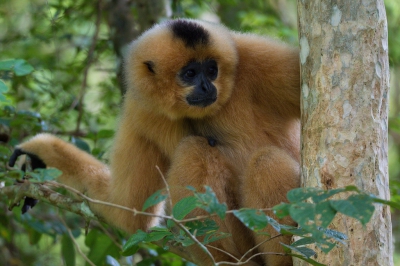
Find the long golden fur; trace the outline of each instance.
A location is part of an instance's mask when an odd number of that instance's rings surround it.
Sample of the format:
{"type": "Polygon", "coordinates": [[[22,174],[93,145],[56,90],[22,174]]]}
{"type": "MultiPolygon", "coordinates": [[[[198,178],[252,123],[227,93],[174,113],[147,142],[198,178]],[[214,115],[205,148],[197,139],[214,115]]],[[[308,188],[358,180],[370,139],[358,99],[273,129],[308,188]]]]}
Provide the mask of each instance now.
{"type": "MultiPolygon", "coordinates": [[[[84,192],[90,197],[140,210],[145,200],[157,190],[163,188],[164,184],[155,165],[159,167],[168,180],[173,203],[190,194],[184,187],[189,185],[201,190],[207,185],[212,188],[221,202],[226,202],[230,209],[245,207],[258,208],[267,208],[284,201],[288,190],[299,186],[300,91],[298,51],[280,42],[254,35],[232,32],[222,26],[195,20],[176,20],[157,25],[145,33],[132,44],[127,61],[126,71],[128,90],[126,95],[112,153],[110,168],[71,145],[49,134],[41,134],[18,146],[22,151],[37,155],[47,166],[59,168],[63,172],[60,181],[84,192]],[[207,107],[190,106],[185,99],[193,88],[182,84],[177,77],[180,69],[192,60],[201,61],[213,58],[218,63],[218,77],[213,83],[217,89],[217,101],[207,107]],[[177,37],[171,28],[174,23],[182,23],[189,28],[196,24],[209,39],[191,43],[190,36],[177,37]],[[216,141],[215,147],[209,146],[208,137],[216,141]]],[[[217,221],[223,231],[232,233],[233,237],[212,244],[239,258],[250,248],[264,240],[265,236],[253,234],[229,214],[225,221],[217,221]]],[[[156,219],[146,216],[133,217],[131,213],[102,205],[91,204],[92,209],[112,224],[132,234],[138,229],[146,230],[157,223],[156,219]]],[[[273,255],[265,255],[249,264],[262,263],[269,265],[291,265],[291,258],[273,255]]],[[[289,243],[290,237],[279,237],[260,246],[258,252],[282,252],[279,242],[289,243]]],[[[232,260],[229,256],[215,249],[210,249],[217,261],[232,260]]],[[[164,211],[163,203],[147,211],[158,213],[164,211]]],[[[278,234],[269,227],[265,230],[273,236],[278,234]]]]}

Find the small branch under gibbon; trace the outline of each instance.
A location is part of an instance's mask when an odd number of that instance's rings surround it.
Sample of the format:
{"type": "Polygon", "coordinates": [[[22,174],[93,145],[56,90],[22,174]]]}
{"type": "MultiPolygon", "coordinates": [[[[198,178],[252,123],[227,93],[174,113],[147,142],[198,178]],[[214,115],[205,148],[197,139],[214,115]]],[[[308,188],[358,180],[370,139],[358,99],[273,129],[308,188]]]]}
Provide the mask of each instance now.
{"type": "MultiPolygon", "coordinates": [[[[130,212],[134,215],[143,215],[156,217],[164,219],[170,219],[174,221],[180,229],[184,231],[202,250],[215,265],[214,259],[205,246],[198,241],[183,225],[182,221],[178,220],[171,216],[159,215],[139,211],[127,207],[93,199],[88,197],[82,193],[66,185],[52,181],[38,182],[31,182],[28,180],[21,180],[12,186],[0,187],[0,195],[4,195],[12,200],[8,210],[12,210],[15,206],[19,206],[19,202],[26,197],[34,198],[65,210],[72,212],[81,216],[87,221],[94,220],[107,223],[103,219],[92,212],[87,202],[106,205],[112,207],[119,208],[130,212]],[[76,199],[63,195],[51,189],[50,187],[57,188],[64,188],[76,196],[76,199]]],[[[185,248],[163,241],[153,242],[160,247],[168,246],[169,251],[197,264],[202,265],[198,257],[201,257],[200,254],[189,254],[185,248]]]]}
{"type": "Polygon", "coordinates": [[[29,197],[41,200],[42,201],[77,214],[81,216],[87,220],[95,220],[102,221],[102,219],[94,214],[89,207],[83,200],[75,199],[65,196],[49,188],[45,184],[48,182],[38,183],[34,183],[28,180],[18,181],[16,185],[12,186],[8,186],[0,188],[0,195],[4,195],[11,199],[11,203],[8,210],[12,210],[15,206],[19,206],[19,202],[25,198],[25,197],[29,197]]]}
{"type": "MultiPolygon", "coordinates": [[[[145,212],[119,205],[90,198],[74,188],[68,186],[54,181],[36,182],[32,182],[27,179],[18,181],[12,186],[0,187],[0,195],[6,195],[11,201],[9,208],[10,210],[16,206],[19,206],[19,202],[26,197],[34,198],[65,210],[72,212],[81,216],[88,222],[92,220],[108,223],[104,219],[94,214],[89,207],[89,203],[94,204],[101,204],[131,212],[133,216],[140,215],[150,216],[174,221],[180,230],[184,231],[190,239],[194,241],[195,245],[202,249],[193,253],[203,253],[201,254],[191,254],[186,248],[167,242],[162,241],[154,242],[158,246],[163,247],[167,246],[170,251],[182,257],[199,265],[242,265],[248,263],[253,258],[263,254],[259,253],[246,257],[258,247],[268,241],[281,236],[280,234],[265,240],[244,254],[241,258],[236,258],[227,252],[218,249],[210,245],[205,246],[192,234],[188,230],[184,225],[185,222],[200,220],[204,218],[209,218],[216,215],[214,214],[179,220],[175,219],[173,216],[152,214],[152,213],[145,212]],[[234,258],[237,262],[215,262],[214,258],[207,247],[218,250],[234,258]],[[53,188],[63,188],[74,195],[71,197],[63,195],[53,190],[53,188]],[[208,260],[205,263],[204,259],[208,260]]],[[[282,253],[271,253],[271,255],[286,255],[282,253]]],[[[167,190],[169,191],[168,183],[164,180],[167,190]]],[[[232,209],[226,213],[233,213],[232,209]]],[[[269,208],[264,210],[270,210],[269,208]]]]}

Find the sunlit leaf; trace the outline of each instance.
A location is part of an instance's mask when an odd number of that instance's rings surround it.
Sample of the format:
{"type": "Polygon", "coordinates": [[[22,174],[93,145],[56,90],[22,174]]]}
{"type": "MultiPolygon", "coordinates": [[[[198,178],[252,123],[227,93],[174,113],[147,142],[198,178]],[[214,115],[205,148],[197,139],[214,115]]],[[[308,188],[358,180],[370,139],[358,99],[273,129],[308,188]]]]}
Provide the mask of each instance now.
{"type": "Polygon", "coordinates": [[[163,201],[167,198],[167,194],[166,194],[164,189],[161,189],[152,194],[145,202],[142,208],[142,211],[144,211],[153,206],[163,201]]]}
{"type": "Polygon", "coordinates": [[[302,188],[298,188],[290,190],[287,194],[287,198],[291,203],[301,202],[313,196],[315,196],[322,192],[322,190],[318,188],[306,187],[302,188]]]}
{"type": "Polygon", "coordinates": [[[206,186],[206,192],[204,193],[195,192],[195,196],[197,199],[197,206],[205,210],[210,214],[215,213],[221,218],[224,219],[226,214],[227,208],[226,204],[224,203],[219,203],[219,202],[215,194],[210,187],[206,186]]]}
{"type": "Polygon", "coordinates": [[[127,256],[133,255],[139,249],[138,244],[144,241],[147,237],[147,233],[141,230],[139,230],[134,234],[133,234],[123,246],[122,249],[122,255],[127,256]]]}
{"type": "Polygon", "coordinates": [[[274,213],[277,217],[281,219],[289,215],[289,210],[291,205],[286,203],[281,203],[281,204],[274,206],[273,209],[274,213]]]}
{"type": "Polygon", "coordinates": [[[79,148],[84,151],[85,151],[90,154],[91,152],[89,144],[85,141],[79,138],[72,136],[71,139],[71,143],[72,143],[79,148]]]}
{"type": "Polygon", "coordinates": [[[372,216],[375,208],[374,208],[372,199],[368,196],[364,194],[358,194],[356,195],[351,195],[348,199],[344,200],[330,200],[331,207],[337,211],[354,218],[360,221],[364,226],[368,223],[372,216]]]}
{"type": "Polygon", "coordinates": [[[22,76],[30,74],[35,69],[29,63],[22,59],[18,59],[14,61],[16,62],[15,63],[13,67],[13,70],[17,76],[22,76]]]}
{"type": "Polygon", "coordinates": [[[191,196],[182,199],[173,206],[173,210],[172,211],[174,218],[178,219],[179,220],[183,219],[183,218],[197,207],[197,198],[193,196],[191,196]]]}
{"type": "Polygon", "coordinates": [[[309,248],[296,246],[292,246],[281,243],[281,245],[291,251],[293,251],[305,257],[305,258],[309,258],[315,255],[316,253],[315,251],[309,248]]]}
{"type": "Polygon", "coordinates": [[[259,211],[254,209],[239,209],[241,210],[236,210],[233,212],[236,217],[244,224],[249,228],[252,230],[257,231],[262,229],[266,227],[268,223],[267,218],[267,217],[264,212],[259,211]]]}

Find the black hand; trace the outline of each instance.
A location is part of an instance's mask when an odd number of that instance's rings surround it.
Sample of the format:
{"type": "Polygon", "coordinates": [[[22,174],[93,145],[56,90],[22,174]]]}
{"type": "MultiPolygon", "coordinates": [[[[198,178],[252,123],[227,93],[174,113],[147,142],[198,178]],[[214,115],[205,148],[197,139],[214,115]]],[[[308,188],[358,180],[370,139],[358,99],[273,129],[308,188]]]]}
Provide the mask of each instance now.
{"type": "MultiPolygon", "coordinates": [[[[15,164],[15,163],[19,156],[26,154],[27,155],[31,158],[31,162],[32,170],[39,168],[46,168],[46,166],[44,162],[37,156],[36,155],[25,152],[23,150],[16,148],[11,156],[9,160],[9,164],[12,168],[15,164]]],[[[25,197],[24,203],[21,210],[22,214],[26,213],[28,210],[32,208],[37,204],[38,200],[29,197],[25,197]]]]}
{"type": "Polygon", "coordinates": [[[28,210],[32,208],[37,204],[38,200],[33,198],[27,197],[26,197],[24,201],[24,203],[21,209],[21,213],[23,214],[27,212],[28,210]]]}
{"type": "Polygon", "coordinates": [[[32,170],[39,168],[46,168],[46,164],[37,156],[33,154],[23,151],[22,149],[16,148],[11,156],[9,160],[9,166],[13,167],[15,164],[15,163],[19,156],[26,154],[27,155],[31,158],[31,162],[32,170]]]}

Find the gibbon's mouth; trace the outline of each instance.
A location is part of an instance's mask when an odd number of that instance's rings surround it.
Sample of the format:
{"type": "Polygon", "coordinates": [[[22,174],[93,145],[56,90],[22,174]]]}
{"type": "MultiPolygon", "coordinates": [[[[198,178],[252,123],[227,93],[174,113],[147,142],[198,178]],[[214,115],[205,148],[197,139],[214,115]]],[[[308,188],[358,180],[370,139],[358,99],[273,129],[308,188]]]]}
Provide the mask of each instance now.
{"type": "Polygon", "coordinates": [[[204,97],[188,96],[186,99],[189,105],[193,106],[206,107],[210,105],[216,101],[217,100],[217,96],[215,95],[209,95],[211,96],[204,97]]]}

